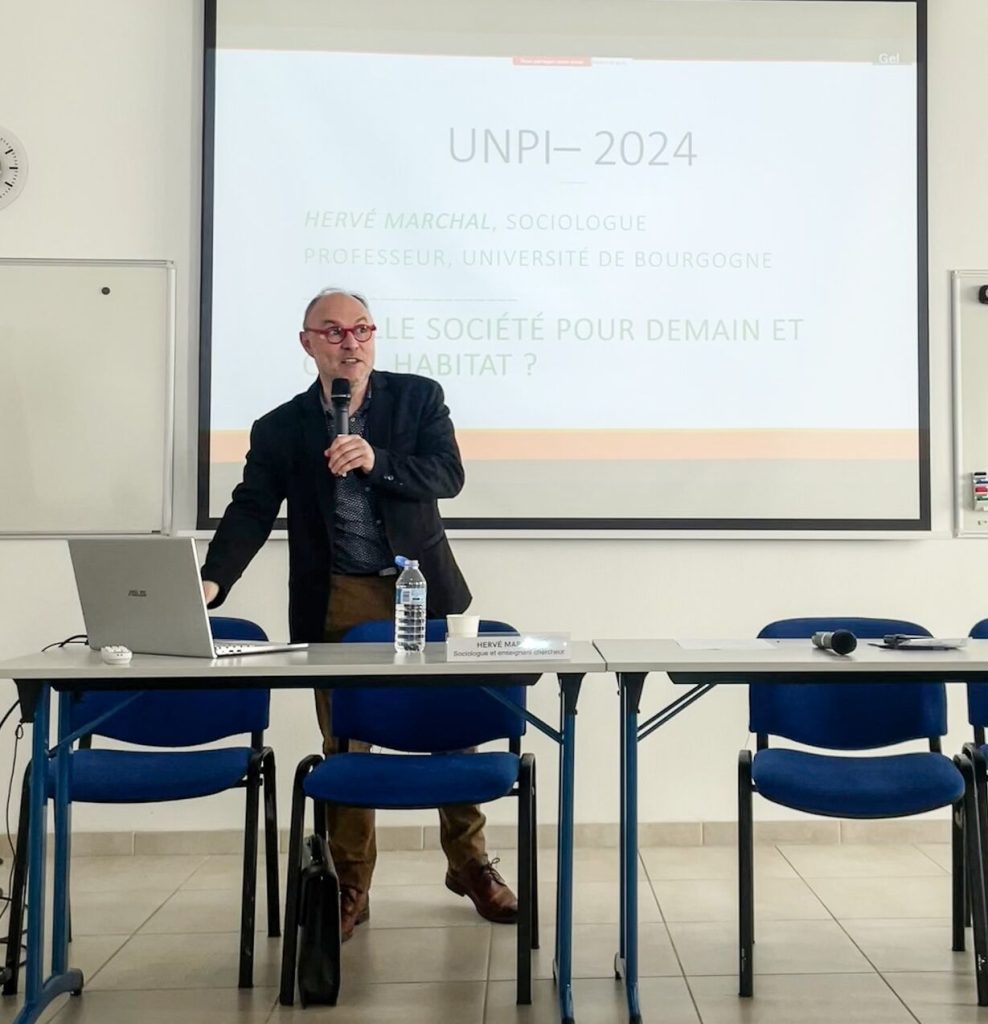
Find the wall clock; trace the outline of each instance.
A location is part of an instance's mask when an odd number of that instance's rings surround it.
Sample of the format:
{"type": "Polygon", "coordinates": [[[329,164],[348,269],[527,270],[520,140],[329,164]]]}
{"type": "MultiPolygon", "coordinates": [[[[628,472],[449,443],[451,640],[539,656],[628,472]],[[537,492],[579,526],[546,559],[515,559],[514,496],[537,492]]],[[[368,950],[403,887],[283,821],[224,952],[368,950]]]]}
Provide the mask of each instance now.
{"type": "Polygon", "coordinates": [[[27,159],[25,150],[21,142],[12,132],[0,127],[0,209],[12,203],[23,189],[27,174],[27,159]]]}

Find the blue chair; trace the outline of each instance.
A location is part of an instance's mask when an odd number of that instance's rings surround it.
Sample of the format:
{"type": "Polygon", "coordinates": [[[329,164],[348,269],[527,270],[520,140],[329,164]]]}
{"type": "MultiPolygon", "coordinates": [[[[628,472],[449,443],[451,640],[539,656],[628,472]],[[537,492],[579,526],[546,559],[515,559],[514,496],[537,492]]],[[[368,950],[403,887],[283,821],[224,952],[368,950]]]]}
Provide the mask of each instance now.
{"type": "MultiPolygon", "coordinates": [[[[258,794],[263,783],[267,893],[268,936],[280,936],[275,760],[271,748],[263,746],[263,733],[269,723],[269,690],[182,690],[178,692],[147,692],[100,722],[113,708],[135,696],[135,692],[84,691],[72,703],[69,728],[74,732],[92,722],[94,728],[71,754],[71,798],[73,802],[118,804],[160,802],[194,798],[243,787],[246,791],[246,805],[239,972],[239,987],[252,988],[258,827],[258,794]],[[251,745],[194,751],[91,749],[93,735],[147,747],[172,748],[196,746],[249,732],[251,745]]],[[[6,958],[7,978],[3,990],[4,995],[17,992],[27,871],[29,766],[24,778],[14,864],[6,958]]],[[[213,616],[210,620],[213,637],[223,640],[267,640],[265,632],[251,621],[213,616]]],[[[48,776],[49,799],[54,791],[54,762],[48,776]]]]}
{"type": "MultiPolygon", "coordinates": [[[[890,682],[763,683],[749,685],[749,728],[757,737],[756,752],[741,750],[738,770],[739,872],[739,995],[752,996],[754,931],[752,792],[778,804],[816,815],[868,819],[906,816],[953,805],[956,819],[972,810],[961,768],[940,752],[940,737],[947,731],[945,690],[943,682],[890,682]],[[844,756],[769,747],[769,736],[781,737],[804,745],[836,751],[865,751],[918,739],[929,740],[929,752],[844,756]]],[[[931,634],[916,623],[882,619],[836,617],[789,619],[771,623],[758,634],[761,638],[807,640],[817,631],[848,629],[860,639],[875,639],[890,633],[931,634]]],[[[959,838],[954,827],[955,861],[959,838]]]]}
{"type": "MultiPolygon", "coordinates": [[[[443,685],[393,688],[369,687],[339,687],[332,690],[332,717],[341,752],[329,757],[311,756],[301,761],[296,772],[292,804],[280,1003],[293,1005],[297,951],[303,826],[306,797],[314,802],[314,832],[325,836],[324,803],[384,809],[424,809],[463,803],[482,803],[510,795],[518,796],[519,860],[517,948],[517,1003],[531,1003],[531,950],[538,947],[535,760],[533,754],[520,755],[520,739],[527,729],[524,719],[479,688],[476,675],[444,678],[443,685]],[[405,754],[346,753],[349,739],[357,739],[405,754]],[[509,739],[509,752],[460,753],[467,748],[498,739],[509,739]]],[[[394,622],[381,620],[352,628],[342,642],[394,643],[394,622]]],[[[497,691],[523,708],[536,676],[518,675],[506,686],[504,676],[497,677],[497,691]]],[[[446,637],[446,620],[428,621],[426,642],[443,642],[446,637]]],[[[480,632],[517,635],[517,631],[505,623],[482,620],[480,632]]]]}

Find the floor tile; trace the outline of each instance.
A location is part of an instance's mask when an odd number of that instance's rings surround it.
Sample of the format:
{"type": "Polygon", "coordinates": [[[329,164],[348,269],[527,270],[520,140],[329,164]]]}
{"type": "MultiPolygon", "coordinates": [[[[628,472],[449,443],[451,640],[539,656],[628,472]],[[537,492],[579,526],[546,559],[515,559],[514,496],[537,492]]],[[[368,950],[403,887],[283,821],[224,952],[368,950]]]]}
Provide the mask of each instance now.
{"type": "Polygon", "coordinates": [[[147,889],[164,890],[174,890],[184,883],[202,864],[206,858],[197,855],[193,856],[107,856],[73,857],[71,864],[71,885],[73,893],[116,891],[139,891],[147,889]]]}
{"type": "Polygon", "coordinates": [[[951,844],[947,843],[922,843],[915,845],[917,849],[940,865],[944,870],[951,872],[952,860],[951,844]]]}
{"type": "Polygon", "coordinates": [[[807,877],[805,880],[826,907],[839,919],[868,918],[934,918],[949,915],[951,906],[951,880],[947,875],[934,876],[883,878],[823,878],[807,877]]]}
{"type": "MultiPolygon", "coordinates": [[[[578,848],[574,850],[574,878],[577,884],[595,882],[620,882],[619,849],[611,847],[604,848],[578,848]]],[[[554,882],[557,878],[556,848],[540,849],[538,869],[540,882],[554,882]]],[[[517,850],[505,850],[500,855],[499,869],[506,878],[517,879],[517,850]]],[[[645,869],[639,857],[638,870],[638,877],[642,879],[646,878],[645,869]]]]}
{"type": "MultiPolygon", "coordinates": [[[[578,978],[614,978],[614,958],[618,948],[618,930],[616,925],[575,925],[573,932],[573,977],[578,978]]],[[[659,923],[646,923],[639,927],[639,973],[641,977],[664,976],[678,976],[682,974],[665,925],[659,923]]],[[[491,960],[489,976],[491,980],[513,980],[516,976],[516,933],[514,928],[495,926],[492,930],[491,960]]],[[[533,952],[533,978],[551,979],[554,950],[554,932],[549,929],[542,929],[541,948],[533,952]]]]}
{"type": "MultiPolygon", "coordinates": [[[[661,880],[652,882],[652,886],[666,921],[729,921],[737,919],[738,891],[734,880],[712,879],[708,880],[661,880]]],[[[799,878],[756,878],[755,893],[755,921],[768,919],[795,920],[827,919],[832,916],[810,888],[799,878]]]]}
{"type": "MultiPolygon", "coordinates": [[[[702,879],[737,879],[738,854],[735,846],[707,846],[703,847],[651,847],[640,850],[641,858],[649,878],[656,880],[702,879]]],[[[774,846],[758,845],[755,850],[754,860],[756,877],[783,878],[796,878],[796,872],[774,846]]]]}
{"type": "MultiPolygon", "coordinates": [[[[200,865],[182,882],[181,889],[223,889],[240,891],[242,882],[243,860],[241,855],[211,855],[200,859],[200,865]]],[[[258,853],[257,874],[259,892],[265,887],[266,871],[263,849],[258,853]]],[[[287,855],[280,855],[279,860],[279,885],[283,890],[287,873],[287,855]]]]}
{"type": "Polygon", "coordinates": [[[859,878],[943,876],[943,868],[917,848],[906,845],[856,845],[816,846],[780,845],[779,851],[801,876],[817,878],[859,878]]]}
{"type": "Polygon", "coordinates": [[[183,1024],[266,1024],[277,998],[277,991],[273,988],[258,988],[242,990],[228,988],[211,990],[87,991],[79,998],[71,1000],[55,1019],[58,1024],[135,1024],[174,1024],[177,1020],[183,1024]]]}
{"type": "Polygon", "coordinates": [[[375,984],[345,982],[342,986],[338,1005],[334,1007],[310,1006],[306,1008],[276,1006],[268,1020],[272,1024],[392,1024],[482,1024],[484,1016],[485,986],[483,982],[440,982],[375,984]]]}
{"type": "MultiPolygon", "coordinates": [[[[94,978],[90,987],[94,990],[222,989],[237,987],[239,960],[239,935],[235,933],[159,935],[138,935],[131,938],[94,978]]],[[[254,984],[261,989],[278,987],[280,977],[280,940],[258,936],[255,943],[254,984]]]]}
{"type": "Polygon", "coordinates": [[[68,957],[70,965],[81,970],[86,984],[90,983],[100,970],[122,947],[129,937],[124,935],[111,935],[87,936],[77,935],[69,945],[68,957]]]}
{"type": "Polygon", "coordinates": [[[440,885],[409,885],[372,887],[370,899],[371,909],[371,919],[375,928],[480,927],[488,924],[476,911],[473,904],[468,898],[459,896],[440,885]]]}
{"type": "Polygon", "coordinates": [[[973,977],[944,973],[925,972],[921,973],[891,973],[886,976],[886,981],[905,1002],[921,1024],[981,1024],[988,1019],[988,1010],[977,1007],[977,994],[973,977]]]}
{"type": "MultiPolygon", "coordinates": [[[[127,940],[126,935],[76,937],[69,947],[69,963],[71,967],[81,970],[87,987],[99,970],[127,940]]],[[[24,981],[24,972],[22,967],[18,985],[19,991],[17,995],[0,997],[0,1024],[10,1024],[15,1018],[23,1003],[24,981]]],[[[80,1002],[74,998],[66,997],[55,1000],[44,1012],[40,1021],[45,1024],[54,1019],[63,1020],[62,1014],[70,1004],[80,1002]]],[[[46,976],[50,971],[50,953],[46,958],[44,972],[46,976]]],[[[99,1021],[99,1017],[91,1017],[92,1021],[99,1021]]]]}
{"type": "Polygon", "coordinates": [[[425,981],[429,982],[482,981],[487,979],[491,939],[490,926],[479,928],[378,928],[373,919],[369,923],[358,927],[352,939],[344,945],[341,972],[344,983],[373,984],[425,981]]]}
{"type": "Polygon", "coordinates": [[[880,972],[920,972],[924,971],[949,972],[963,975],[973,973],[973,942],[970,928],[966,934],[966,953],[952,952],[952,932],[950,919],[900,919],[846,919],[841,922],[850,937],[880,972]]]}
{"type": "MultiPolygon", "coordinates": [[[[239,932],[241,917],[241,895],[238,890],[181,890],[172,895],[138,930],[136,934],[174,934],[208,932],[239,932]]],[[[267,908],[263,889],[258,895],[255,904],[255,931],[267,932],[267,908]]],[[[283,907],[279,907],[279,920],[283,919],[283,907]]]]}
{"type": "Polygon", "coordinates": [[[73,892],[71,902],[72,928],[74,936],[122,934],[127,935],[140,928],[157,909],[170,898],[173,890],[143,890],[139,891],[113,891],[73,892]]]}
{"type": "MultiPolygon", "coordinates": [[[[573,916],[574,924],[616,925],[620,919],[620,888],[617,882],[581,882],[574,885],[573,894],[574,909],[573,916]]],[[[638,915],[640,923],[661,922],[661,915],[651,887],[645,881],[639,885],[638,904],[638,915]]],[[[540,906],[546,923],[554,923],[556,892],[554,884],[540,890],[540,906]]]]}
{"type": "MultiPolygon", "coordinates": [[[[754,952],[754,966],[756,974],[853,973],[873,973],[874,969],[837,922],[831,920],[803,921],[760,920],[756,919],[756,944],[754,952]]],[[[669,924],[670,935],[686,976],[725,975],[736,973],[738,968],[738,934],[735,922],[686,922],[669,924]]]]}
{"type": "Polygon", "coordinates": [[[897,997],[877,974],[849,974],[845,975],[770,975],[757,978],[753,999],[742,999],[737,995],[737,976],[691,978],[689,984],[703,1024],[830,1024],[838,1020],[842,1024],[915,1024],[915,1020],[897,997]]]}
{"type": "MultiPolygon", "coordinates": [[[[514,983],[505,981],[491,981],[488,986],[485,1024],[559,1024],[557,991],[552,981],[533,982],[532,1005],[516,1006],[514,983]]],[[[643,1019],[669,1024],[700,1024],[685,981],[681,978],[642,978],[639,989],[643,1019]]],[[[576,1020],[588,1024],[628,1024],[628,1008],[623,984],[613,979],[575,980],[573,990],[576,1020]]]]}
{"type": "Polygon", "coordinates": [[[447,868],[446,856],[440,850],[415,850],[413,851],[383,851],[379,853],[373,879],[373,888],[387,885],[429,885],[442,884],[447,868]]]}

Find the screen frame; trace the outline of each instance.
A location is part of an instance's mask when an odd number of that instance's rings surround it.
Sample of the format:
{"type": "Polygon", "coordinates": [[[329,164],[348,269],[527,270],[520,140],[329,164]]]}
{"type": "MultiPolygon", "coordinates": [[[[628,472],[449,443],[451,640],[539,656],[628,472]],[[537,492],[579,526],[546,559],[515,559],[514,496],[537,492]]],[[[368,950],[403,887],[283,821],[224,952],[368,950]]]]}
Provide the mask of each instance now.
{"type": "MultiPolygon", "coordinates": [[[[718,536],[741,533],[762,536],[768,533],[893,534],[931,532],[931,448],[930,427],[928,131],[927,0],[873,0],[885,4],[909,4],[916,8],[916,166],[918,399],[917,439],[919,512],[915,519],[705,518],[656,517],[644,518],[529,517],[521,518],[471,517],[443,517],[447,531],[492,531],[501,537],[517,533],[571,535],[589,531],[601,536],[641,533],[689,536],[718,536]]],[[[196,530],[214,530],[221,519],[210,514],[210,432],[212,351],[211,346],[212,304],[215,89],[218,0],[204,0],[203,90],[198,375],[198,410],[196,496],[196,530]]],[[[276,519],[274,530],[286,530],[286,519],[276,519]]],[[[801,0],[770,0],[778,4],[797,3],[801,0]]]]}

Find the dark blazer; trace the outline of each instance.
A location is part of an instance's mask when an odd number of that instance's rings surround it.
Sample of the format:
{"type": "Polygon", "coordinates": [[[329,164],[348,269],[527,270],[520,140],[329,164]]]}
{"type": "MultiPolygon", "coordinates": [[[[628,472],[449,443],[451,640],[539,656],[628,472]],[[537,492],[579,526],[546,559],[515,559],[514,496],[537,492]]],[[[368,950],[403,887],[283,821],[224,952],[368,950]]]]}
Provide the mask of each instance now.
{"type": "MultiPolygon", "coordinates": [[[[333,525],[335,502],[335,479],[328,469],[323,453],[329,444],[318,379],[309,389],[254,422],[242,481],[237,487],[210,544],[201,576],[220,585],[220,594],[211,607],[218,606],[268,537],[283,501],[287,499],[290,634],[293,641],[322,642],[333,563],[333,525]]],[[[464,611],[472,598],[450,549],[438,511],[437,498],[453,497],[463,488],[464,474],[451,420],[438,383],[415,375],[373,371],[371,378],[372,398],[364,437],[375,451],[375,467],[365,478],[375,489],[386,535],[393,553],[417,559],[428,584],[427,601],[430,618],[464,611]]]]}

